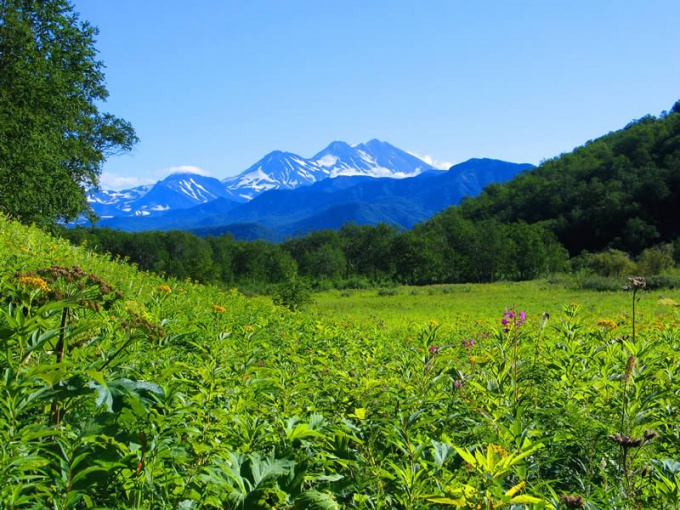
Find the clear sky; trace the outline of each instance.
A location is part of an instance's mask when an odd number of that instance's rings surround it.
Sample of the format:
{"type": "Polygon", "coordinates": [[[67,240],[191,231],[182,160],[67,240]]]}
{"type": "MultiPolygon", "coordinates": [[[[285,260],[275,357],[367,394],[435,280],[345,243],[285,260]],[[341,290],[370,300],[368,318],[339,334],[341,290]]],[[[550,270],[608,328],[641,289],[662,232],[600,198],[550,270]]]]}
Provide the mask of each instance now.
{"type": "Polygon", "coordinates": [[[130,154],[109,158],[103,170],[101,187],[119,189],[157,180],[181,167],[191,167],[221,179],[241,172],[272,150],[286,150],[308,158],[336,139],[358,144],[374,137],[431,160],[441,168],[476,156],[537,164],[644,116],[670,109],[680,96],[680,0],[78,0],[74,1],[76,11],[101,30],[96,45],[105,64],[109,99],[102,109],[132,122],[141,141],[130,154]]]}

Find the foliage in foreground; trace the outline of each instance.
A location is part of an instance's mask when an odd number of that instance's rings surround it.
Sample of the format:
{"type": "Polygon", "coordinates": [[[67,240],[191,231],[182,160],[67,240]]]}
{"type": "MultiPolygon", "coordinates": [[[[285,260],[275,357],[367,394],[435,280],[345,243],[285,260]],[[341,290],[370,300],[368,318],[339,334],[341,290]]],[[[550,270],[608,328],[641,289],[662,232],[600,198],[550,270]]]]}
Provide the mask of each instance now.
{"type": "Polygon", "coordinates": [[[443,508],[675,508],[680,502],[679,424],[678,413],[680,351],[677,313],[635,321],[631,307],[644,292],[636,285],[630,292],[627,316],[585,322],[576,304],[569,304],[553,317],[530,316],[499,303],[498,316],[443,326],[433,322],[419,325],[408,338],[385,329],[291,312],[267,302],[185,282],[163,280],[108,261],[0,218],[1,303],[0,316],[0,503],[3,508],[443,508]]]}

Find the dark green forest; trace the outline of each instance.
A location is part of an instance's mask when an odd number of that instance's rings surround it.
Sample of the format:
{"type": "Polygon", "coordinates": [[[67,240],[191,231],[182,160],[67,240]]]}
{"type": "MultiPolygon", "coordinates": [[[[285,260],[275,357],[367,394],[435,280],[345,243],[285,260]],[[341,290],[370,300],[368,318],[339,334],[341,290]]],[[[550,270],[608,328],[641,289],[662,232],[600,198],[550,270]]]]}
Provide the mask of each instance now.
{"type": "Polygon", "coordinates": [[[487,220],[477,223],[462,218],[457,209],[453,208],[410,231],[398,231],[385,223],[374,226],[348,224],[338,231],[324,230],[277,244],[261,241],[238,241],[228,234],[217,237],[202,238],[185,231],[128,233],[107,229],[76,228],[63,230],[61,234],[75,244],[85,245],[98,252],[127,258],[144,270],[200,281],[255,288],[287,281],[296,276],[301,276],[318,285],[357,286],[385,283],[422,284],[468,282],[488,282],[500,279],[530,279],[562,269],[566,260],[566,254],[553,235],[542,227],[522,223],[504,224],[494,220],[487,220]]]}
{"type": "Polygon", "coordinates": [[[461,206],[463,216],[472,220],[494,219],[503,222],[524,221],[531,224],[542,224],[554,233],[571,255],[577,255],[584,250],[594,251],[617,249],[636,255],[653,245],[675,241],[680,235],[680,100],[669,112],[664,112],[657,118],[649,115],[631,123],[623,129],[589,142],[569,153],[544,162],[533,171],[523,173],[508,183],[488,186],[479,196],[464,201],[461,206]]]}

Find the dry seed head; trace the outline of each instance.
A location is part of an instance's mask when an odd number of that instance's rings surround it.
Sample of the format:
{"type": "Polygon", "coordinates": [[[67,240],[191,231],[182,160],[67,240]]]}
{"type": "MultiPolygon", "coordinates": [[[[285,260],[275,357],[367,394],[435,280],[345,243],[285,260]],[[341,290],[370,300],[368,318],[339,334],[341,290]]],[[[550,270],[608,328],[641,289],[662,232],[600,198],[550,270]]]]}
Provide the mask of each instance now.
{"type": "Polygon", "coordinates": [[[644,438],[646,441],[650,441],[656,438],[659,434],[655,431],[650,429],[646,429],[644,432],[644,438]]]}
{"type": "Polygon", "coordinates": [[[622,447],[626,449],[631,448],[635,448],[639,447],[643,444],[644,440],[643,438],[633,438],[625,436],[619,433],[613,435],[609,435],[608,439],[618,444],[622,447]]]}
{"type": "Polygon", "coordinates": [[[636,364],[636,357],[632,355],[630,355],[627,361],[626,367],[623,379],[624,382],[629,382],[634,369],[636,364]]]}
{"type": "Polygon", "coordinates": [[[585,508],[586,503],[583,497],[579,495],[576,496],[564,494],[560,496],[560,502],[568,508],[585,508]]]}

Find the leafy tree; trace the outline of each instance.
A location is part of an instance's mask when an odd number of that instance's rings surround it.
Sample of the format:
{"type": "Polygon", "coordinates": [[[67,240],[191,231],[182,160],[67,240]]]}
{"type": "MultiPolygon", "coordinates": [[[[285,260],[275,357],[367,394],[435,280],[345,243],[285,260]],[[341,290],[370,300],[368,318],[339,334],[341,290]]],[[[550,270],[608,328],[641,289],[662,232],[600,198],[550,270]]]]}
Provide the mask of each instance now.
{"type": "Polygon", "coordinates": [[[86,190],[97,186],[102,165],[107,156],[131,149],[137,139],[130,124],[110,114],[100,112],[98,105],[109,96],[104,84],[103,63],[96,58],[95,39],[98,29],[79,19],[68,0],[0,0],[0,209],[28,222],[49,224],[56,220],[69,220],[90,209],[86,200],[86,190]]]}
{"type": "Polygon", "coordinates": [[[396,235],[395,229],[390,225],[383,223],[374,226],[368,225],[358,225],[350,223],[343,226],[340,232],[343,243],[343,249],[347,263],[346,270],[346,279],[352,274],[365,276],[375,281],[392,277],[394,270],[390,254],[396,235]]]}
{"type": "Polygon", "coordinates": [[[338,231],[323,230],[321,231],[313,232],[303,237],[288,239],[282,246],[297,262],[300,274],[316,280],[339,279],[345,274],[347,263],[343,250],[343,242],[338,231]]]}

